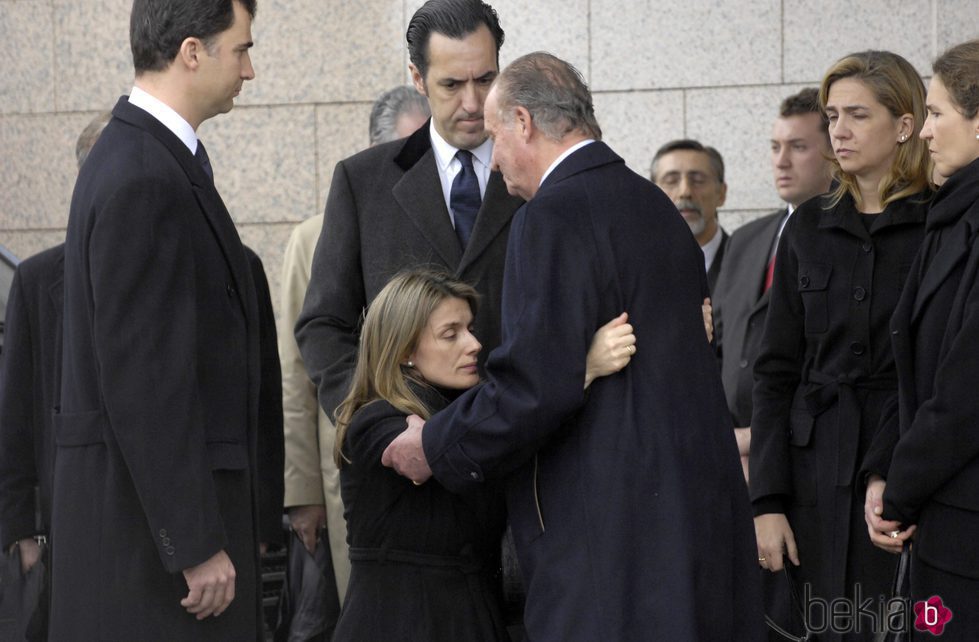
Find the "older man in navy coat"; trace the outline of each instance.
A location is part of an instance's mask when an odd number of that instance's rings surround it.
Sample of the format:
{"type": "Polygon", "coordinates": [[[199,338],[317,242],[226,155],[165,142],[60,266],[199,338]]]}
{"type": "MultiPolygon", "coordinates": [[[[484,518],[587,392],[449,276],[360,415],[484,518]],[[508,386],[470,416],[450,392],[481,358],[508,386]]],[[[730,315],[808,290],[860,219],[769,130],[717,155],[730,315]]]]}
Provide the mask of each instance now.
{"type": "Polygon", "coordinates": [[[488,97],[484,114],[494,145],[494,157],[511,192],[530,201],[515,216],[509,241],[503,295],[503,343],[488,359],[486,381],[427,422],[412,417],[407,430],[385,451],[382,461],[418,483],[438,483],[460,492],[508,474],[508,509],[528,592],[525,623],[529,640],[753,640],[765,637],[749,505],[714,357],[704,339],[700,305],[707,287],[702,254],[667,197],[658,188],[626,168],[622,160],[600,141],[589,92],[575,69],[552,56],[538,53],[518,59],[502,73],[488,97]],[[627,370],[594,383],[586,397],[583,390],[586,351],[595,328],[622,310],[629,310],[640,350],[627,370]]]}

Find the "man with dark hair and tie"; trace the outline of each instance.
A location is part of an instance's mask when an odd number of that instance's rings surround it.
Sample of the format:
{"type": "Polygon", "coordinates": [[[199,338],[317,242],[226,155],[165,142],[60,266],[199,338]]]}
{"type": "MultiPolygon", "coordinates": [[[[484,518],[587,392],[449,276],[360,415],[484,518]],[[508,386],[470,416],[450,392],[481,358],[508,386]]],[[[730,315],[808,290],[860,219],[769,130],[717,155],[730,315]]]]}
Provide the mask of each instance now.
{"type": "Polygon", "coordinates": [[[334,171],[320,239],[315,252],[309,288],[295,331],[306,366],[318,389],[319,403],[331,417],[345,394],[354,365],[360,320],[364,309],[393,275],[404,268],[423,265],[439,265],[475,286],[482,296],[474,331],[489,350],[500,343],[500,299],[505,250],[510,221],[521,200],[508,195],[500,174],[490,170],[492,147],[483,126],[483,100],[498,71],[498,53],[505,37],[494,9],[480,0],[429,0],[412,16],[406,34],[412,79],[417,90],[427,98],[433,115],[429,123],[407,138],[373,147],[340,162],[334,171]]]}
{"type": "Polygon", "coordinates": [[[249,56],[255,0],[134,0],[130,32],[136,79],[131,95],[120,99],[106,128],[80,172],[72,199],[65,247],[63,372],[60,411],[55,417],[56,455],[53,509],[51,640],[261,640],[257,456],[261,359],[256,286],[241,242],[213,182],[211,166],[195,131],[204,120],[231,110],[243,83],[255,77],[249,56]]]}
{"type": "MultiPolygon", "coordinates": [[[[473,330],[487,349],[480,353],[478,363],[482,369],[486,354],[500,343],[501,296],[504,264],[510,221],[523,200],[508,194],[500,173],[491,171],[492,144],[484,130],[483,101],[498,72],[498,54],[505,37],[494,8],[479,0],[429,0],[412,15],[406,33],[412,83],[428,100],[432,116],[429,122],[408,138],[375,146],[339,162],[334,172],[304,305],[296,325],[296,336],[308,373],[317,387],[319,404],[331,418],[346,393],[355,362],[360,323],[364,310],[393,275],[407,267],[438,266],[473,285],[482,297],[473,330]]],[[[514,610],[519,610],[519,578],[509,547],[504,547],[504,576],[514,610]]]]}

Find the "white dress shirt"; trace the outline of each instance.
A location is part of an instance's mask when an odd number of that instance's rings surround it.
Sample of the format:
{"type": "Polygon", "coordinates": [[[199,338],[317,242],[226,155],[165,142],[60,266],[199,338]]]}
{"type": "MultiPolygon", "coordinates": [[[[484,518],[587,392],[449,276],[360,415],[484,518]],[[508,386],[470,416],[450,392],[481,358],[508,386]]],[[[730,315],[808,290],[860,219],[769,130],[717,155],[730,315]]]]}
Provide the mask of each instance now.
{"type": "MultiPolygon", "coordinates": [[[[430,125],[430,135],[437,168],[441,183],[445,203],[454,228],[455,224],[450,201],[451,189],[453,181],[462,168],[462,164],[455,156],[458,150],[443,139],[435,129],[434,120],[430,125]]],[[[473,157],[473,165],[479,185],[481,198],[485,195],[486,186],[491,172],[490,168],[493,145],[491,140],[487,138],[480,146],[470,151],[473,157]]]]}
{"type": "Polygon", "coordinates": [[[185,144],[192,154],[196,153],[198,138],[192,126],[172,108],[153,96],[138,87],[134,86],[128,99],[131,104],[144,110],[160,122],[172,132],[185,144]]]}
{"type": "Polygon", "coordinates": [[[705,262],[705,270],[709,271],[719,249],[722,241],[723,235],[720,225],[718,225],[713,238],[704,245],[701,248],[704,254],[705,262]]]}

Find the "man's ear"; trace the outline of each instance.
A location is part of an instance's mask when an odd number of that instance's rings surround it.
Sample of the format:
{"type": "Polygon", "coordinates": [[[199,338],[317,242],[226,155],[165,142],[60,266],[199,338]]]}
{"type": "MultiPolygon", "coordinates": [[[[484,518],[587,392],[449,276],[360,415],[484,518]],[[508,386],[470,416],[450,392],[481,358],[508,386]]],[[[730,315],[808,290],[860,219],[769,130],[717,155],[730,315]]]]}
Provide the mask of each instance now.
{"type": "Polygon", "coordinates": [[[411,76],[412,82],[417,91],[424,96],[428,97],[427,88],[424,77],[419,70],[413,63],[409,63],[409,69],[411,76]]]}
{"type": "Polygon", "coordinates": [[[189,69],[196,70],[200,63],[200,57],[206,54],[206,49],[202,40],[196,37],[188,37],[182,42],[177,54],[177,58],[189,69]]]}
{"type": "Polygon", "coordinates": [[[518,106],[514,108],[514,127],[516,132],[522,139],[527,140],[531,137],[534,127],[532,116],[526,108],[522,106],[518,106]]]}

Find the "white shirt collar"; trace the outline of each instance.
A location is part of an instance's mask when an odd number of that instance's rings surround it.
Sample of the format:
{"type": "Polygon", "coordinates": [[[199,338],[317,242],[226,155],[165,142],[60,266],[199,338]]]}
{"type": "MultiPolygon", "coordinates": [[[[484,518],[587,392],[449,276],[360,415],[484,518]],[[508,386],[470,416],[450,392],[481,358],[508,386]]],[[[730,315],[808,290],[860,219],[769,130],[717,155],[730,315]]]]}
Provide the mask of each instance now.
{"type": "Polygon", "coordinates": [[[158,120],[183,142],[193,155],[196,151],[198,138],[192,126],[172,108],[157,98],[138,87],[134,86],[128,99],[131,104],[142,109],[158,120]]]}
{"type": "Polygon", "coordinates": [[[577,150],[591,143],[595,142],[594,139],[586,139],[570,147],[557,157],[544,173],[539,183],[539,187],[553,170],[564,160],[577,150]]]}
{"type": "Polygon", "coordinates": [[[718,225],[713,238],[704,245],[701,248],[704,254],[705,262],[705,270],[709,271],[718,251],[722,241],[723,235],[720,225],[718,225]]]}
{"type": "MultiPolygon", "coordinates": [[[[430,136],[433,149],[440,172],[445,175],[448,171],[449,165],[455,159],[455,155],[460,150],[448,143],[437,131],[435,127],[434,120],[430,121],[430,136]]],[[[487,138],[481,145],[476,148],[469,150],[477,161],[486,169],[490,168],[493,147],[491,139],[487,138]]]]}

